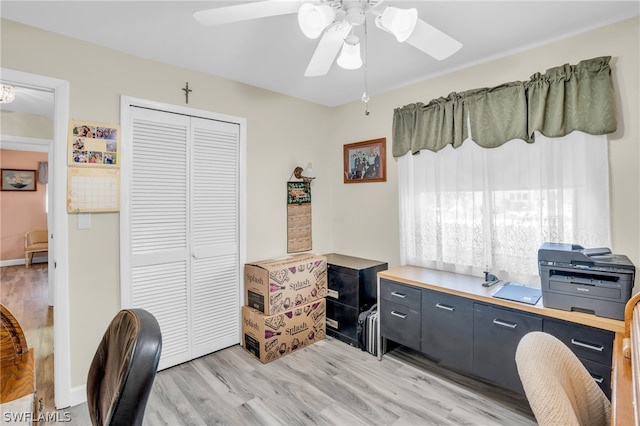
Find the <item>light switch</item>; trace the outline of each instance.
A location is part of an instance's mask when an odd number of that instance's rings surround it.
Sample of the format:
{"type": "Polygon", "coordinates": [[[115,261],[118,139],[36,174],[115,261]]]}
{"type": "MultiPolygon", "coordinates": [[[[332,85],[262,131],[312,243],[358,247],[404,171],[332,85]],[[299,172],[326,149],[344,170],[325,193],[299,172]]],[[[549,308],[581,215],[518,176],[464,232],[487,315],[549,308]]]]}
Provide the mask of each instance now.
{"type": "Polygon", "coordinates": [[[79,213],[77,219],[77,226],[78,230],[89,229],[91,228],[91,213],[79,213]]]}

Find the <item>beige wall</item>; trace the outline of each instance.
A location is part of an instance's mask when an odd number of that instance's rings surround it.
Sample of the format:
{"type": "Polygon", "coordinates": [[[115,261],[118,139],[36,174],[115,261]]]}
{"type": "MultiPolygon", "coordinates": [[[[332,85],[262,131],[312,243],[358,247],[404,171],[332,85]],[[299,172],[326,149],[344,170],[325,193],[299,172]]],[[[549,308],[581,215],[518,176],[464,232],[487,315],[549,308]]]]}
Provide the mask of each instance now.
{"type": "Polygon", "coordinates": [[[342,144],[383,137],[387,137],[388,152],[391,146],[392,109],[416,102],[427,102],[435,98],[470,89],[495,86],[507,82],[529,79],[536,72],[544,72],[549,68],[567,63],[575,64],[582,60],[600,56],[612,56],[612,69],[618,109],[618,131],[609,136],[612,239],[612,251],[627,255],[636,266],[640,268],[640,179],[638,163],[640,154],[639,109],[640,90],[639,84],[640,20],[636,18],[510,56],[372,97],[369,116],[363,115],[364,105],[360,102],[333,109],[333,121],[336,132],[331,159],[333,198],[333,250],[389,261],[390,266],[397,266],[399,262],[397,163],[389,153],[387,160],[387,183],[344,185],[338,171],[342,166],[342,144]]]}
{"type": "MultiPolygon", "coordinates": [[[[119,123],[119,96],[126,95],[184,106],[184,96],[180,90],[186,80],[194,91],[190,96],[190,107],[247,118],[248,128],[247,260],[258,260],[286,253],[286,208],[283,188],[294,167],[311,161],[318,177],[313,183],[313,249],[320,254],[331,251],[388,261],[391,267],[399,264],[397,167],[391,156],[391,122],[393,108],[417,101],[425,101],[457,91],[500,84],[508,81],[528,79],[531,74],[558,65],[602,55],[613,55],[614,81],[620,108],[619,131],[611,137],[611,151],[613,251],[627,254],[639,266],[639,221],[640,179],[638,175],[638,52],[638,18],[576,37],[373,97],[370,103],[371,114],[367,117],[361,102],[330,109],[241,84],[133,57],[7,21],[2,21],[2,67],[68,80],[71,86],[70,115],[72,119],[119,123]],[[387,182],[345,185],[342,181],[342,144],[387,137],[387,182]],[[107,67],[79,67],[75,57],[81,51],[91,51],[102,58],[107,67]]],[[[93,214],[91,230],[78,231],[76,215],[69,216],[72,386],[83,385],[90,360],[99,338],[110,319],[119,307],[118,214],[93,214]]]]}
{"type": "MultiPolygon", "coordinates": [[[[47,229],[46,198],[46,185],[36,183],[36,191],[0,191],[0,261],[6,261],[20,259],[24,259],[24,245],[25,233],[32,230],[47,229]]],[[[4,169],[14,169],[33,170],[37,172],[38,162],[48,160],[48,153],[18,151],[2,149],[0,153],[0,166],[4,169]]]]}
{"type": "MultiPolygon", "coordinates": [[[[247,260],[257,260],[286,254],[286,182],[296,166],[312,162],[318,178],[313,182],[313,250],[320,253],[332,251],[330,223],[332,204],[328,151],[325,146],[330,138],[330,109],[245,85],[134,57],[29,27],[2,19],[1,34],[2,67],[70,81],[70,118],[109,123],[119,123],[119,96],[124,95],[178,105],[185,105],[182,88],[187,80],[192,90],[188,107],[247,118],[247,260]],[[89,52],[102,58],[102,66],[83,66],[77,62],[78,52],[89,52]]],[[[71,385],[78,386],[85,382],[88,368],[97,344],[109,321],[120,307],[119,280],[119,215],[114,213],[92,215],[90,230],[77,230],[77,215],[68,215],[69,227],[69,276],[72,368],[71,385]]]]}

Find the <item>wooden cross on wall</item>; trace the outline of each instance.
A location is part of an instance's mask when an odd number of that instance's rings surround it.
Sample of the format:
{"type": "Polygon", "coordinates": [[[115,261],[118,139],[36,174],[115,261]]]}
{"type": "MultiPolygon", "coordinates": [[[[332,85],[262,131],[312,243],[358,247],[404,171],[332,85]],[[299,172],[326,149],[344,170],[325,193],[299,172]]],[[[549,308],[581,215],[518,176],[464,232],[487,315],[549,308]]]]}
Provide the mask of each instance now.
{"type": "Polygon", "coordinates": [[[189,88],[189,84],[190,83],[186,82],[186,87],[182,88],[181,91],[182,89],[185,93],[185,96],[186,104],[188,104],[189,93],[193,91],[190,89],[189,88]]]}

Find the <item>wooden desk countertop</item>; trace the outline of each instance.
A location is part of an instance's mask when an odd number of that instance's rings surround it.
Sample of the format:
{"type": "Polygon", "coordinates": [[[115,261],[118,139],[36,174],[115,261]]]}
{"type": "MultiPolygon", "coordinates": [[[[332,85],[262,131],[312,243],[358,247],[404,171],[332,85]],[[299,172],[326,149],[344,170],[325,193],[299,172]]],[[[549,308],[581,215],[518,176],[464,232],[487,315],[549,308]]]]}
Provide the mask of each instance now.
{"type": "Polygon", "coordinates": [[[587,313],[567,311],[544,307],[541,298],[535,306],[492,297],[502,286],[501,282],[491,287],[485,287],[481,285],[483,278],[413,266],[402,266],[377,273],[378,277],[406,284],[460,296],[487,303],[528,312],[614,332],[624,332],[624,321],[601,317],[587,313]]]}

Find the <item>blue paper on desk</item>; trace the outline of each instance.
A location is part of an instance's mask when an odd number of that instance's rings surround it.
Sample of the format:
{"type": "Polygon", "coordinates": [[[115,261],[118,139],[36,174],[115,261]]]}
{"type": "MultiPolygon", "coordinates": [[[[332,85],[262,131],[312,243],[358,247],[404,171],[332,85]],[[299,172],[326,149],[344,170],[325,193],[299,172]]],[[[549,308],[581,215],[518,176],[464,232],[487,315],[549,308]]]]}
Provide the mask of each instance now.
{"type": "Polygon", "coordinates": [[[509,282],[506,282],[501,289],[496,292],[492,297],[534,305],[537,303],[541,296],[541,290],[542,289],[509,282]]]}

